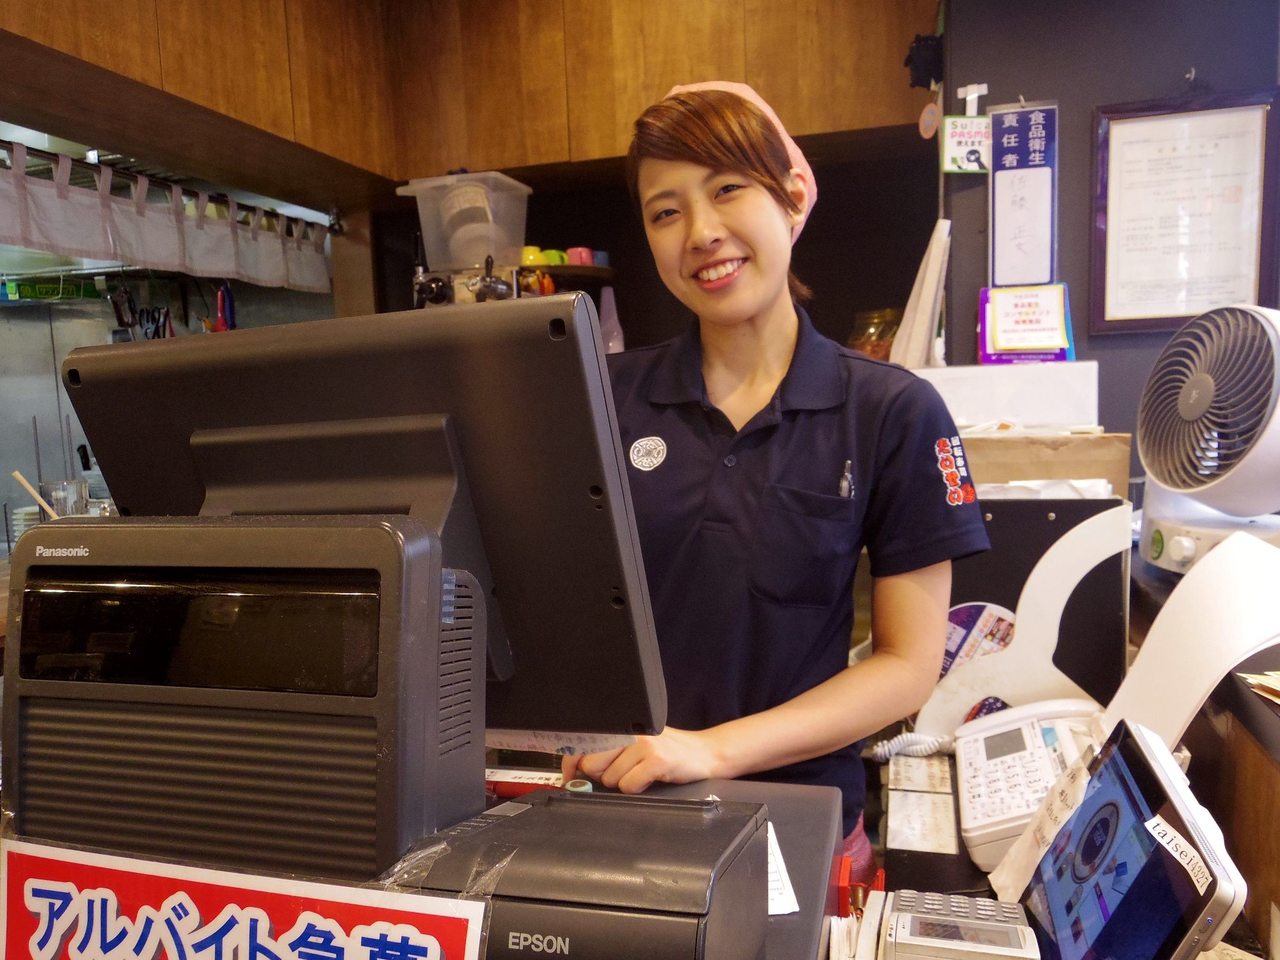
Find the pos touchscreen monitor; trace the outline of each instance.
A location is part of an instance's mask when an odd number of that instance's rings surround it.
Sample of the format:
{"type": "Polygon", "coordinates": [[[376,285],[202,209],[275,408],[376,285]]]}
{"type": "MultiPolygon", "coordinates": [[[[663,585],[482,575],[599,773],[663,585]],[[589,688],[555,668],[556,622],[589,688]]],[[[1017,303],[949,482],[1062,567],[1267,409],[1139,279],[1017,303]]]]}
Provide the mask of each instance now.
{"type": "Polygon", "coordinates": [[[650,733],[664,726],[666,697],[601,341],[591,300],[579,293],[307,322],[209,335],[76,350],[63,364],[63,381],[120,512],[128,516],[409,515],[438,532],[445,565],[471,572],[487,599],[489,679],[485,693],[488,727],[595,733],[650,733]]]}

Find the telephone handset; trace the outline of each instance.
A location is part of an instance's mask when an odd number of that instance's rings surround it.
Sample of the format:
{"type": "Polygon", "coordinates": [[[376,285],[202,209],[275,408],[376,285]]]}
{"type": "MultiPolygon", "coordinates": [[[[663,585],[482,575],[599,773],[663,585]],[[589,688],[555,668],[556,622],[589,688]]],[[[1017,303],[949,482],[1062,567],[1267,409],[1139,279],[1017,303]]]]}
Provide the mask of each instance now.
{"type": "Polygon", "coordinates": [[[1088,699],[1058,699],[1012,707],[962,724],[955,733],[955,747],[961,835],[975,864],[986,872],[993,869],[1026,826],[1059,774],[1096,742],[1095,721],[1102,709],[1100,705],[1088,699]]]}
{"type": "Polygon", "coordinates": [[[955,737],[983,735],[1023,724],[1029,720],[1042,720],[1090,718],[1101,712],[1102,707],[1092,700],[1079,698],[1061,698],[1009,707],[964,723],[956,729],[955,737]]]}

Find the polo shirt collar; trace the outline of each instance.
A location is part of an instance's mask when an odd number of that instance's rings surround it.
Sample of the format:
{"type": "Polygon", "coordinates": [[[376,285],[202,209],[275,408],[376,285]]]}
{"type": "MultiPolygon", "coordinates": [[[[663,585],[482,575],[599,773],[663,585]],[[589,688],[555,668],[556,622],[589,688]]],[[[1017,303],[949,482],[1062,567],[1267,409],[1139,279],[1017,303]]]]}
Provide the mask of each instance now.
{"type": "MultiPolygon", "coordinates": [[[[806,311],[797,305],[799,324],[796,348],[789,368],[778,390],[781,411],[797,409],[826,409],[841,404],[845,398],[845,387],[840,368],[836,344],[816,331],[806,311]]],[[[661,404],[705,403],[707,399],[701,368],[702,354],[698,323],[696,319],[684,334],[674,339],[657,368],[649,393],[649,401],[661,404]]]]}

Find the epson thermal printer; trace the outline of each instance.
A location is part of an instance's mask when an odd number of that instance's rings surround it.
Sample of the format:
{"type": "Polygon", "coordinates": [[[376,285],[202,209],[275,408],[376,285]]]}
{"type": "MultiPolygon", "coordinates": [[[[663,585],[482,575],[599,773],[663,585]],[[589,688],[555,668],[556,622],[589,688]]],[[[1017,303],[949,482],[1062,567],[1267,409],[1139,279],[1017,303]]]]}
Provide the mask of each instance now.
{"type": "Polygon", "coordinates": [[[767,810],[764,804],[710,799],[692,800],[535,790],[432,837],[406,859],[395,883],[443,896],[484,895],[491,899],[487,958],[497,960],[543,954],[616,960],[748,960],[765,957],[768,861],[767,810]]]}

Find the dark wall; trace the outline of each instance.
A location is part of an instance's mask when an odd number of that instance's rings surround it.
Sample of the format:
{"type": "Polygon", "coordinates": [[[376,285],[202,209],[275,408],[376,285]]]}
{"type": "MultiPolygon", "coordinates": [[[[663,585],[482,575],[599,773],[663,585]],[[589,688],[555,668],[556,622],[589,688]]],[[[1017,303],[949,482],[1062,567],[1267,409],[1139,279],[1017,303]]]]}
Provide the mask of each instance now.
{"type": "MultiPolygon", "coordinates": [[[[1135,429],[1137,403],[1151,367],[1169,333],[1125,333],[1089,336],[1088,329],[1093,109],[1110,104],[1177,97],[1188,89],[1184,77],[1190,69],[1216,93],[1275,86],[1280,3],[1274,0],[1087,0],[1056,4],[1039,0],[949,0],[946,21],[948,112],[963,112],[953,91],[969,83],[987,83],[990,93],[981,105],[1052,99],[1060,104],[1058,277],[1068,283],[1078,358],[1099,361],[1100,420],[1110,431],[1131,432],[1135,429]]],[[[946,206],[954,226],[948,289],[948,356],[951,364],[975,361],[976,301],[987,272],[987,188],[984,178],[945,177],[946,206]]]]}
{"type": "MultiPolygon", "coordinates": [[[[813,163],[821,197],[793,254],[793,271],[815,291],[809,310],[819,330],[843,343],[848,338],[856,311],[904,306],[937,214],[937,160],[932,145],[921,142],[885,157],[813,163]]],[[[615,294],[627,346],[639,346],[662,341],[681,332],[692,317],[663,287],[651,260],[641,222],[626,190],[619,165],[615,178],[596,175],[580,186],[536,187],[529,200],[525,242],[552,249],[578,245],[607,250],[616,273],[615,294]]],[[[410,284],[416,212],[408,207],[376,217],[375,238],[380,310],[407,309],[411,304],[410,284]]]]}

